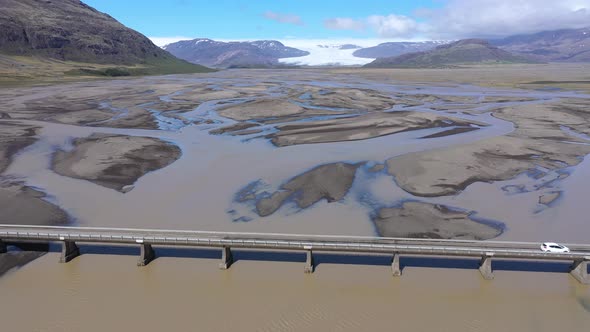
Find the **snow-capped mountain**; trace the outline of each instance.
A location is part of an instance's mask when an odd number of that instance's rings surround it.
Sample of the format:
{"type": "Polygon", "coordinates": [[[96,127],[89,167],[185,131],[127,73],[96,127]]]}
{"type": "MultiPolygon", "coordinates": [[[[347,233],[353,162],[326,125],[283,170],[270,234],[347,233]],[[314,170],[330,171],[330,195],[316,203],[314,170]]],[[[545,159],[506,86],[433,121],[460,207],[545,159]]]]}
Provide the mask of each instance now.
{"type": "Polygon", "coordinates": [[[271,66],[278,64],[278,60],[282,58],[297,57],[308,55],[310,53],[291,47],[287,47],[279,41],[269,40],[229,42],[217,41],[205,38],[197,38],[197,39],[181,41],[170,44],[163,47],[165,50],[182,59],[198,64],[215,67],[271,66]]]}

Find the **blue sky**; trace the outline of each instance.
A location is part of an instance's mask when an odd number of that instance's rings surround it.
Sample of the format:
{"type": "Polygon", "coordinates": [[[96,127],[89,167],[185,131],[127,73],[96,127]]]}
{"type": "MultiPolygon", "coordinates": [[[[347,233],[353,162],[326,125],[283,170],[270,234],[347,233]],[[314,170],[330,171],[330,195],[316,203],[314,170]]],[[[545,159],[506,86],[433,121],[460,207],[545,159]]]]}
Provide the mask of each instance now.
{"type": "Polygon", "coordinates": [[[293,37],[298,38],[353,38],[378,37],[374,30],[341,30],[327,29],[324,25],[325,20],[337,17],[351,18],[360,20],[371,15],[385,15],[390,13],[411,16],[417,8],[432,8],[440,6],[441,2],[436,0],[395,1],[389,0],[363,1],[344,0],[336,1],[310,0],[261,0],[257,1],[231,0],[179,0],[159,1],[137,0],[85,0],[85,2],[99,10],[109,14],[124,24],[149,36],[195,36],[216,39],[252,39],[293,37]],[[285,16],[298,16],[302,24],[284,23],[268,18],[270,13],[285,16]]]}
{"type": "Polygon", "coordinates": [[[155,40],[159,38],[172,40],[200,37],[225,40],[263,39],[294,40],[424,40],[428,39],[448,40],[472,37],[491,38],[565,28],[578,28],[590,26],[590,0],[362,0],[166,0],[82,0],[88,4],[112,16],[126,25],[155,40]]]}

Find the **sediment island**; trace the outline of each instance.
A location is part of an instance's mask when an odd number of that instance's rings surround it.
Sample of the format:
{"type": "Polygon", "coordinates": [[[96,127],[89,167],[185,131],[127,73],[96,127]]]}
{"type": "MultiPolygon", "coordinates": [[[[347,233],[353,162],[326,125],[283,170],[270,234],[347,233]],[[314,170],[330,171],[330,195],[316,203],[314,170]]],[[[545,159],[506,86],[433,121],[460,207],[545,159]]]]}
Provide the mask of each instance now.
{"type": "MultiPolygon", "coordinates": [[[[55,197],[55,175],[69,178],[74,189],[78,180],[112,189],[112,195],[100,190],[88,194],[106,198],[131,191],[139,200],[145,192],[161,188],[173,198],[146,206],[142,218],[181,211],[181,219],[205,209],[216,218],[210,228],[231,229],[233,220],[247,221],[255,228],[266,220],[289,219],[296,214],[338,210],[338,206],[356,204],[363,218],[338,215],[345,229],[361,222],[372,224],[375,236],[487,239],[509,234],[512,221],[483,214],[466,203],[446,198],[460,197],[472,183],[510,182],[501,189],[505,195],[533,194],[531,212],[557,207],[565,196],[559,186],[590,151],[588,94],[500,89],[449,83],[455,70],[432,70],[428,75],[447,75],[447,84],[417,82],[407,69],[400,73],[407,81],[384,81],[384,73],[365,68],[356,73],[315,71],[286,73],[279,71],[239,71],[212,73],[194,80],[192,76],[142,78],[3,89],[0,93],[1,200],[4,222],[28,224],[65,224],[71,219],[59,200],[73,198],[66,191],[55,197]],[[166,187],[169,181],[154,173],[155,182],[137,183],[145,174],[160,170],[180,162],[183,180],[170,181],[181,188],[166,187]],[[34,154],[47,162],[27,172],[10,167],[11,163],[34,154]],[[519,182],[523,174],[536,181],[533,185],[519,182]],[[217,197],[215,201],[205,199],[210,195],[217,197]]],[[[122,219],[135,216],[122,204],[103,208],[122,219]]],[[[194,229],[200,228],[199,220],[194,220],[194,229]]],[[[101,198],[94,203],[101,207],[101,198]]]]}

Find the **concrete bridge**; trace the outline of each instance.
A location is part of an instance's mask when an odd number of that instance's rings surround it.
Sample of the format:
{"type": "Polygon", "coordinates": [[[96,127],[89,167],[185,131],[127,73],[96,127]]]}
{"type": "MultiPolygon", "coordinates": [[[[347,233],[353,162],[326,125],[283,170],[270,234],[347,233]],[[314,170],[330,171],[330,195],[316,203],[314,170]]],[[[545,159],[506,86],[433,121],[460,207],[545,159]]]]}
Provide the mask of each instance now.
{"type": "Polygon", "coordinates": [[[588,274],[588,263],[590,259],[590,245],[574,244],[566,244],[570,249],[571,253],[547,253],[540,250],[540,243],[519,242],[451,240],[339,236],[263,233],[216,232],[109,228],[94,228],[0,225],[0,253],[7,252],[7,244],[23,242],[48,243],[61,243],[62,247],[60,262],[65,264],[80,254],[78,244],[96,244],[114,246],[129,245],[138,246],[140,250],[138,266],[144,266],[155,258],[155,247],[195,247],[220,248],[221,254],[220,269],[228,269],[233,262],[232,248],[271,251],[285,250],[306,252],[304,272],[312,273],[314,269],[313,252],[333,252],[345,254],[363,253],[391,256],[391,267],[393,276],[401,276],[400,255],[419,256],[440,256],[475,257],[480,259],[479,270],[485,279],[493,279],[492,259],[567,261],[572,262],[571,275],[581,283],[590,284],[590,278],[588,274]]]}

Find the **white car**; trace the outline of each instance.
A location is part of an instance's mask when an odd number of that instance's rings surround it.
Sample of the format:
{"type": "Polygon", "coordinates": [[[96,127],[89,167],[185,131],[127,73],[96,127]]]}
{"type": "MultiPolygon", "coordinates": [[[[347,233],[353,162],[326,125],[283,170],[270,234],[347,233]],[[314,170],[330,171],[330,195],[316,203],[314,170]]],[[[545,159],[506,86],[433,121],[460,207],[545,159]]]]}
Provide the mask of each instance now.
{"type": "Polygon", "coordinates": [[[540,247],[542,251],[546,252],[557,253],[566,253],[570,252],[569,248],[565,246],[556,243],[550,242],[544,242],[546,243],[542,243],[541,247],[540,247]]]}

